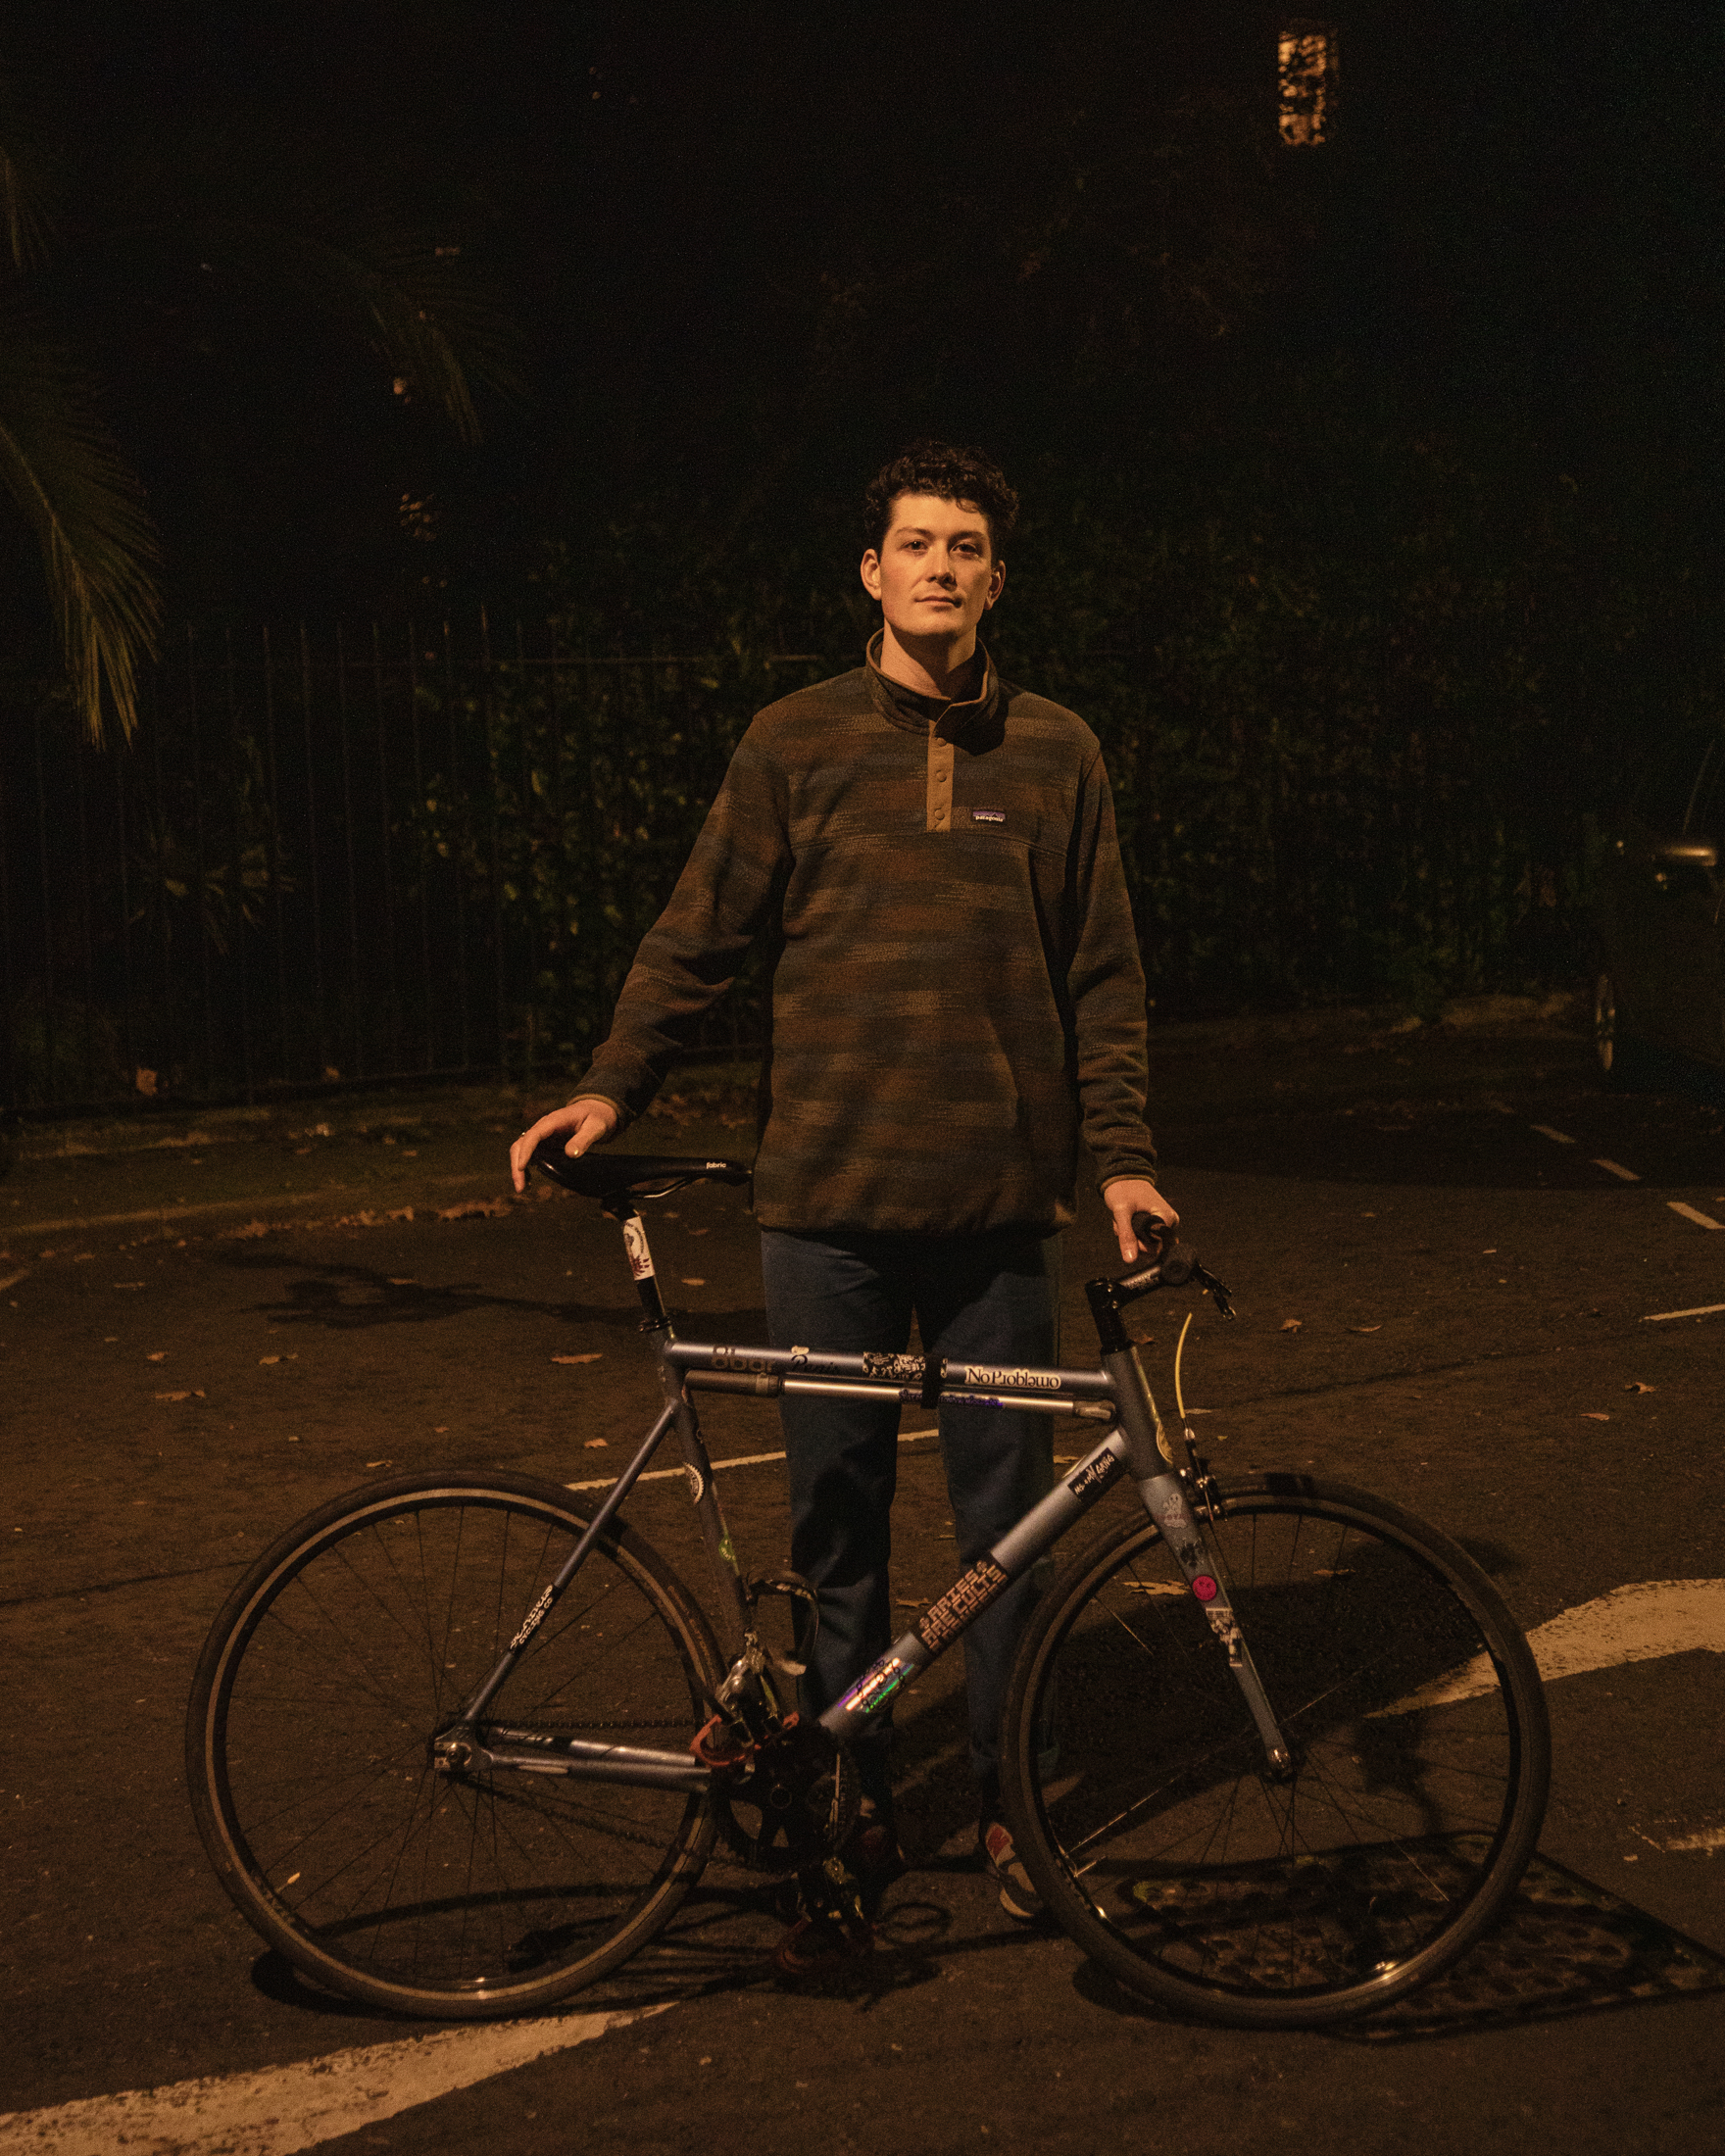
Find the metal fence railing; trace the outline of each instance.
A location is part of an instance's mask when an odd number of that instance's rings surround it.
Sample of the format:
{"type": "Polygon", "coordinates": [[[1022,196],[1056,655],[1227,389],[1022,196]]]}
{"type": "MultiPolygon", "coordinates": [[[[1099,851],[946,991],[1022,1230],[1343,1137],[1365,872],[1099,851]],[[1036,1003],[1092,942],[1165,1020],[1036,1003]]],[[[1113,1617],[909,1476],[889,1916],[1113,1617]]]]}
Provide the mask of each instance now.
{"type": "MultiPolygon", "coordinates": [[[[482,612],[467,622],[185,631],[150,679],[143,720],[130,746],[92,750],[62,704],[0,694],[0,1106],[25,1112],[154,1095],[199,1102],[351,1080],[472,1072],[546,1079],[579,1068],[603,1031],[640,938],[664,904],[749,716],[773,699],[856,662],[854,654],[602,657],[570,647],[554,622],[491,624],[482,612]]],[[[1295,621],[1257,667],[1196,668],[1175,641],[1147,653],[1004,654],[1006,669],[1083,712],[1102,739],[1113,784],[1125,870],[1158,1017],[1390,998],[1431,1016],[1447,995],[1567,978],[1587,937],[1594,805],[1606,789],[1601,754],[1496,696],[1439,700],[1421,679],[1365,685],[1321,648],[1302,666],[1295,621]]],[[[708,1021],[709,1051],[749,1050],[763,1035],[757,995],[747,972],[708,1021]]]]}
{"type": "MultiPolygon", "coordinates": [[[[600,1035],[638,940],[658,909],[751,710],[822,671],[819,658],[598,657],[564,647],[553,625],[515,623],[499,634],[482,614],[472,623],[185,632],[152,678],[143,722],[129,747],[90,748],[57,702],[11,713],[0,747],[0,1102],[15,1111],[156,1096],[248,1099],[323,1080],[512,1070],[523,1075],[576,1064],[600,1035]]],[[[756,1015],[745,988],[714,1020],[709,1046],[748,1046],[756,1015]]]]}

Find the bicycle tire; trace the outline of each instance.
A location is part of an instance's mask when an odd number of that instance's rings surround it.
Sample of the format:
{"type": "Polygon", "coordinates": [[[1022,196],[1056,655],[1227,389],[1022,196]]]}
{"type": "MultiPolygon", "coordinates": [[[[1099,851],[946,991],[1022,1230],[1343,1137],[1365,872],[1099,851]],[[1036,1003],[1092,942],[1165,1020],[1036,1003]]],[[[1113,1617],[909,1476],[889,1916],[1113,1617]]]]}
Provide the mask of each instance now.
{"type": "Polygon", "coordinates": [[[1535,1848],[1550,1784],[1551,1737],[1537,1669],[1526,1642],[1488,1577],[1438,1531],[1365,1493],[1294,1475],[1268,1475],[1227,1490],[1208,1535],[1273,1711],[1295,1754],[1292,1776],[1274,1780],[1227,1656],[1153,1523],[1133,1520],[1071,1563],[1039,1607],[1019,1651],[1003,1726],[1004,1793],[1022,1858],[1046,1904],[1069,1936],[1127,1988],[1187,2016],[1234,2027],[1319,2026],[1388,2005],[1449,1968],[1505,1908],[1535,1848]]]}
{"type": "MultiPolygon", "coordinates": [[[[216,1622],[200,1660],[187,1712],[187,1777],[201,1838],[223,1886],[255,1929],[308,1979],[370,2005],[450,2021],[533,2011],[615,1968],[660,1931],[705,1866],[715,1827],[708,1795],[518,1772],[450,1776],[431,1769],[428,1741],[495,1662],[586,1524],[563,1489],[531,1478],[488,1473],[389,1479],[329,1501],[285,1533],[237,1587],[216,1622]]],[[[680,1750],[703,1721],[722,1668],[707,1621],[673,1572],[627,1528],[602,1537],[551,1615],[539,1626],[490,1712],[513,1726],[614,1732],[616,1740],[680,1750]]]]}

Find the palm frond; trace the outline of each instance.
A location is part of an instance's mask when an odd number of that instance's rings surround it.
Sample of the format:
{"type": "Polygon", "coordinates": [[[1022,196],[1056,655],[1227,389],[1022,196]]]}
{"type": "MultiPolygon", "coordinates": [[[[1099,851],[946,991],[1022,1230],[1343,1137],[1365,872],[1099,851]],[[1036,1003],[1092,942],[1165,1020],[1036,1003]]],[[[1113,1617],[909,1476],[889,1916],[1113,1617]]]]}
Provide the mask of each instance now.
{"type": "Polygon", "coordinates": [[[0,474],[36,536],[76,708],[89,740],[101,741],[109,710],[127,739],[137,723],[139,666],[156,652],[161,606],[156,574],[161,550],[138,481],[100,418],[92,386],[19,308],[0,309],[0,474]]]}
{"type": "Polygon", "coordinates": [[[475,383],[506,394],[519,394],[518,339],[501,308],[452,249],[439,249],[428,236],[372,221],[326,238],[245,220],[194,226],[190,237],[202,252],[217,253],[267,283],[292,288],[320,312],[355,327],[394,374],[410,381],[416,394],[442,413],[466,444],[477,443],[481,430],[471,392],[475,383]]]}

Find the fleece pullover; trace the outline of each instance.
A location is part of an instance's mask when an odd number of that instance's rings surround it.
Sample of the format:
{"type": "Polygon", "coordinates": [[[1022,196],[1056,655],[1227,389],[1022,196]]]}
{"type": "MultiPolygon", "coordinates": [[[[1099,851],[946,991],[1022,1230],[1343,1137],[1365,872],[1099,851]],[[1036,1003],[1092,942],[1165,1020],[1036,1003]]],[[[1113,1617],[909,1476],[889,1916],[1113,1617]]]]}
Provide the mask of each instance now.
{"type": "Polygon", "coordinates": [[[1081,1135],[1106,1181],[1153,1173],[1156,1157],[1144,1117],[1147,1079],[1145,989],[1099,743],[1075,713],[1003,681],[979,646],[980,693],[966,703],[920,697],[879,673],[877,636],[863,666],[769,705],[749,726],[665,910],[641,945],[606,1039],[576,1094],[609,1099],[626,1121],[649,1104],[698,1016],[726,991],[752,942],[763,939],[768,971],[754,1205],[762,1226],[799,1231],[891,1231],[945,1235],[1016,1227],[1049,1233],[1072,1220],[1081,1135]]]}

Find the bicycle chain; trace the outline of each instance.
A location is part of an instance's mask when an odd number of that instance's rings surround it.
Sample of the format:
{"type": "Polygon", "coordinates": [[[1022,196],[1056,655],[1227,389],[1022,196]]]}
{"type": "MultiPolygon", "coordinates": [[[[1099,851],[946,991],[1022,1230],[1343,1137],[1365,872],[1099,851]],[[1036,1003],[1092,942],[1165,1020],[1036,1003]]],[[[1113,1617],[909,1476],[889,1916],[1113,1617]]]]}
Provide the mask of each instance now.
{"type": "Polygon", "coordinates": [[[636,1718],[614,1720],[555,1720],[510,1717],[508,1726],[532,1731],[549,1733],[556,1732],[632,1730],[688,1730],[691,1726],[688,1716],[649,1720],[636,1718]]]}

